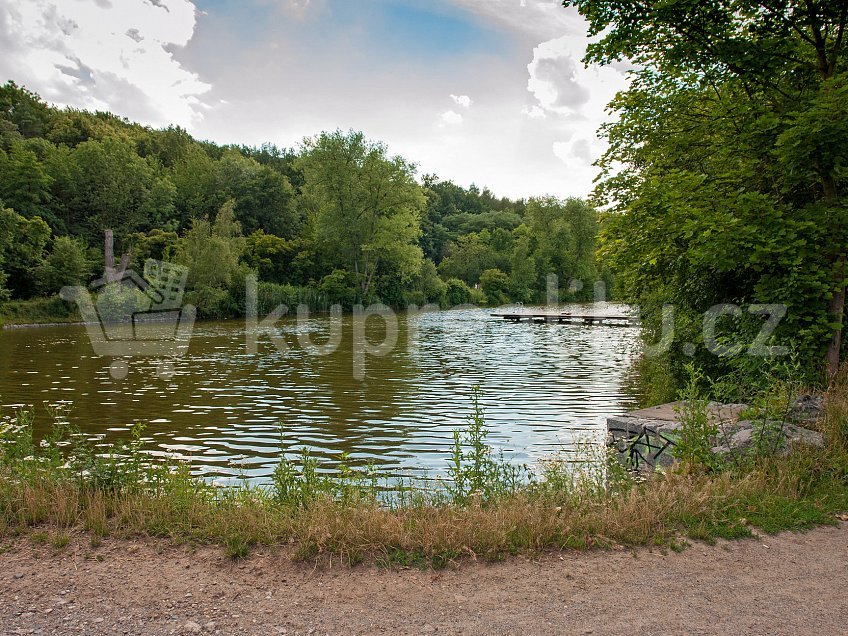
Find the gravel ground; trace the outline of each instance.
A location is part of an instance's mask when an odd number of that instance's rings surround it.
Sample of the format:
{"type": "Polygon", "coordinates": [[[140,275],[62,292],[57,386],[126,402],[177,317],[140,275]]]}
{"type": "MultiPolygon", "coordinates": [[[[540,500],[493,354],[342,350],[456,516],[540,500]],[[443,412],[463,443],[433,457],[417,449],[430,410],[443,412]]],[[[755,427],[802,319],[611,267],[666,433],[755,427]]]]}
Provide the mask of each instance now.
{"type": "Polygon", "coordinates": [[[814,634],[818,636],[848,633],[848,525],[709,546],[697,544],[680,554],[644,550],[547,554],[537,560],[516,559],[496,564],[466,563],[445,571],[380,570],[373,566],[310,566],[291,562],[280,552],[255,553],[245,561],[231,562],[220,549],[173,547],[161,542],[113,541],[92,550],[85,538],[75,539],[62,551],[21,540],[0,553],[0,634],[133,634],[152,636],[167,634],[275,635],[280,634],[575,634],[814,634]]]}

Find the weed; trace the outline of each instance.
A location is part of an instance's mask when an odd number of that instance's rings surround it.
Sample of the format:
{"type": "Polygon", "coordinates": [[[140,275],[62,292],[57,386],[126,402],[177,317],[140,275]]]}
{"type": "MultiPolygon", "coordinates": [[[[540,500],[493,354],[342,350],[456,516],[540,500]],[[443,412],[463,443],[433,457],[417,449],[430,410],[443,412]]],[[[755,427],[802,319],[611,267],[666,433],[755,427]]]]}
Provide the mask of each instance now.
{"type": "Polygon", "coordinates": [[[53,536],[51,540],[51,544],[56,551],[60,551],[67,547],[70,542],[70,538],[67,534],[63,533],[58,533],[53,536]]]}
{"type": "Polygon", "coordinates": [[[50,540],[50,536],[48,532],[44,531],[37,531],[33,532],[30,538],[31,543],[36,546],[46,545],[50,540]]]}
{"type": "Polygon", "coordinates": [[[721,466],[721,459],[712,450],[719,431],[718,423],[710,414],[709,401],[703,391],[704,375],[690,362],[686,367],[688,379],[678,396],[680,403],[676,410],[680,427],[673,451],[685,470],[691,471],[706,470],[718,470],[721,466]]]}
{"type": "Polygon", "coordinates": [[[155,536],[191,544],[220,544],[231,559],[245,558],[255,545],[289,545],[294,559],[339,561],[350,565],[372,556],[384,567],[445,567],[466,555],[494,561],[513,554],[536,554],[545,549],[580,549],[617,545],[651,545],[676,550],[686,545],[682,537],[709,541],[750,536],[752,526],[771,532],[833,522],[836,514],[848,510],[848,382],[832,387],[822,428],[829,442],[825,449],[800,448],[787,456],[768,454],[707,471],[702,463],[712,424],[703,417],[704,398],[694,384],[689,384],[688,445],[683,446],[692,469],[660,472],[638,480],[601,445],[587,443],[575,454],[558,456],[541,463],[536,470],[510,466],[490,448],[478,391],[474,393],[468,427],[456,433],[446,480],[407,477],[380,481],[374,468],[356,469],[342,455],[335,475],[306,449],[294,460],[283,454],[270,486],[217,487],[192,475],[187,463],[153,461],[141,451],[141,426],[129,442],[111,448],[97,447],[60,421],[43,444],[32,441],[32,414],[25,410],[3,419],[0,428],[0,535],[28,533],[33,544],[59,546],[75,530],[89,531],[92,549],[105,537],[155,536]]]}
{"type": "Polygon", "coordinates": [[[250,544],[244,537],[237,535],[233,535],[225,538],[224,543],[225,552],[228,557],[234,560],[240,560],[245,558],[249,555],[251,547],[250,544]]]}
{"type": "Polygon", "coordinates": [[[529,479],[530,472],[527,466],[516,466],[507,462],[501,453],[495,458],[492,453],[492,448],[485,443],[488,433],[481,404],[481,391],[479,386],[474,386],[471,394],[472,410],[466,429],[454,431],[447,477],[446,490],[452,501],[460,505],[468,504],[473,498],[485,502],[517,492],[529,479]]]}

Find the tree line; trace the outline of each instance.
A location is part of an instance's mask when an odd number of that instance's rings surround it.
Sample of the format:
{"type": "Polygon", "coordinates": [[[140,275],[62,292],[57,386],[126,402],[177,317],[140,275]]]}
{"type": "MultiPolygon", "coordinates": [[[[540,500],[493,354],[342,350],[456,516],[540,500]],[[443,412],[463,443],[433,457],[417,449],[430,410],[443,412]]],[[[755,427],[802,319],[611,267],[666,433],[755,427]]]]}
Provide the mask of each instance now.
{"type": "Polygon", "coordinates": [[[0,88],[0,302],[53,296],[65,285],[84,284],[103,270],[103,230],[113,229],[118,253],[131,254],[130,268],[140,272],[149,258],[190,266],[187,298],[207,317],[235,316],[244,311],[244,279],[251,271],[260,277],[260,304],[305,302],[320,306],[381,302],[389,305],[530,302],[543,300],[549,274],[564,282],[579,278],[584,285],[562,290],[562,299],[590,298],[594,281],[611,278],[595,257],[598,214],[584,200],[545,198],[517,200],[496,197],[487,189],[465,188],[431,175],[417,176],[416,165],[356,131],[325,132],[304,140],[298,148],[228,146],[197,140],[179,127],[155,130],[108,113],[52,108],[37,95],[10,81],[0,88]]]}

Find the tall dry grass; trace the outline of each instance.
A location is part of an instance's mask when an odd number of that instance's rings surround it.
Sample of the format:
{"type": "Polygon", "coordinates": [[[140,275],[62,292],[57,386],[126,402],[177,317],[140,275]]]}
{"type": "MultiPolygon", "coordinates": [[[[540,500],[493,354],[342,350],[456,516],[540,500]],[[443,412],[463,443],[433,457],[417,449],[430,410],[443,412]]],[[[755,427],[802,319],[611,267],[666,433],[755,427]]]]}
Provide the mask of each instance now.
{"type": "MultiPolygon", "coordinates": [[[[597,547],[655,545],[677,548],[687,540],[747,537],[757,528],[770,532],[803,529],[835,521],[836,514],[848,510],[848,375],[846,371],[827,393],[825,414],[819,425],[827,440],[826,448],[799,447],[787,456],[767,456],[718,472],[667,472],[653,474],[643,480],[607,470],[570,478],[553,466],[539,479],[511,489],[495,488],[489,498],[473,492],[461,502],[425,497],[407,500],[403,505],[388,505],[362,482],[345,488],[309,486],[310,497],[280,497],[273,489],[255,488],[217,489],[191,477],[185,470],[155,471],[155,480],[138,484],[131,480],[151,475],[131,461],[134,478],[115,473],[115,466],[93,465],[84,479],[53,460],[23,473],[18,455],[9,455],[0,467],[0,534],[12,536],[40,528],[89,533],[94,537],[161,537],[172,541],[220,544],[232,557],[244,557],[254,545],[280,546],[297,558],[355,563],[370,558],[384,564],[424,564],[440,566],[465,558],[499,559],[512,554],[597,547]]],[[[23,441],[21,453],[35,452],[23,441]]]]}

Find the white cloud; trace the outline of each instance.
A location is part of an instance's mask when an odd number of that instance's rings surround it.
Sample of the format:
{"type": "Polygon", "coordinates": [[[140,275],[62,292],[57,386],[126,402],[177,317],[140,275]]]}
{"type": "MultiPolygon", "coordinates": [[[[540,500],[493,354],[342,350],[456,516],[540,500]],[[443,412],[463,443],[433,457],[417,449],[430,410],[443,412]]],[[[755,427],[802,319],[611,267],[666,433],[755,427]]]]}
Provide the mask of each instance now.
{"type": "Polygon", "coordinates": [[[587,168],[603,153],[603,144],[595,136],[576,135],[568,141],[560,141],[552,143],[552,149],[555,156],[567,166],[572,169],[581,168],[587,168]]]}
{"type": "Polygon", "coordinates": [[[450,125],[457,125],[463,122],[463,116],[459,113],[453,110],[449,110],[441,114],[440,119],[443,124],[450,125]]]}
{"type": "Polygon", "coordinates": [[[174,58],[174,47],[184,47],[194,35],[196,6],[188,0],[122,0],[119,4],[101,0],[80,0],[58,3],[47,0],[6,0],[0,11],[0,74],[28,86],[53,103],[91,109],[109,109],[135,120],[154,125],[179,124],[189,128],[203,117],[199,112],[200,97],[211,87],[186,69],[174,58]]]}
{"type": "Polygon", "coordinates": [[[558,157],[564,163],[568,164],[571,160],[570,150],[570,146],[569,142],[559,141],[561,142],[555,142],[552,144],[552,148],[554,155],[558,157]]]}
{"type": "Polygon", "coordinates": [[[529,78],[527,88],[535,97],[542,108],[548,111],[564,114],[577,112],[590,98],[589,89],[579,81],[578,62],[567,52],[562,52],[556,46],[557,40],[543,43],[535,49],[533,61],[528,65],[529,78]]]}
{"type": "Polygon", "coordinates": [[[522,106],[521,112],[526,118],[532,119],[545,118],[546,116],[544,109],[537,105],[533,105],[531,106],[522,106]]]}
{"type": "Polygon", "coordinates": [[[618,91],[626,89],[628,82],[623,70],[609,66],[592,66],[587,68],[581,61],[589,40],[584,36],[564,36],[559,38],[543,42],[534,48],[532,61],[527,66],[529,76],[527,89],[535,97],[537,105],[549,112],[564,114],[583,114],[595,120],[602,118],[605,107],[618,91]]]}
{"type": "Polygon", "coordinates": [[[473,103],[472,99],[466,95],[457,95],[451,94],[450,96],[454,101],[458,105],[466,109],[471,107],[473,103]]]}
{"type": "MultiPolygon", "coordinates": [[[[518,117],[526,123],[521,135],[532,134],[535,142],[520,151],[535,153],[532,162],[527,154],[522,157],[523,164],[537,166],[540,173],[522,176],[528,182],[550,183],[548,191],[562,195],[586,195],[590,190],[598,169],[591,165],[605,150],[605,144],[594,132],[609,118],[605,108],[617,92],[627,88],[626,73],[630,66],[626,64],[586,68],[582,61],[589,41],[586,22],[574,8],[564,9],[560,0],[449,0],[452,4],[481,17],[494,27],[511,34],[532,51],[532,56],[526,64],[526,101],[518,110],[518,117]],[[539,157],[549,157],[555,165],[545,164],[539,157]]],[[[498,123],[505,126],[506,118],[498,123]]]]}

